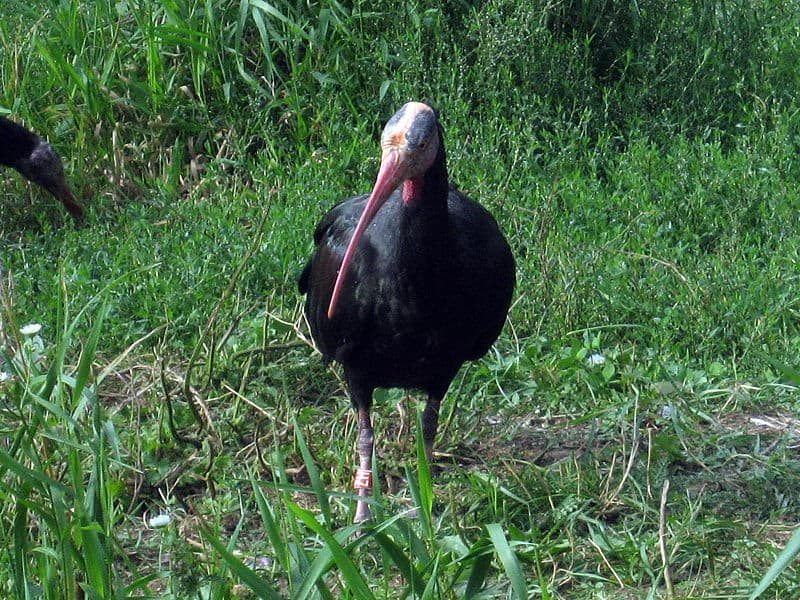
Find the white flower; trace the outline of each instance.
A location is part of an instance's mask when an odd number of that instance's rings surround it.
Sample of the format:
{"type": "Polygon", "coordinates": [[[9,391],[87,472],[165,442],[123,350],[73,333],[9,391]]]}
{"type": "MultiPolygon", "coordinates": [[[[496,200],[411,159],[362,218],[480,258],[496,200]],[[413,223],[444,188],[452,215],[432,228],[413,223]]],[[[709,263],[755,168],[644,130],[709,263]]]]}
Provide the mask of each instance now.
{"type": "Polygon", "coordinates": [[[31,323],[24,326],[20,329],[20,333],[25,336],[32,336],[37,334],[42,330],[42,325],[38,323],[31,323]]]}
{"type": "Polygon", "coordinates": [[[606,361],[605,357],[599,353],[594,353],[586,358],[588,366],[592,367],[599,366],[603,365],[606,361]]]}
{"type": "Polygon", "coordinates": [[[11,376],[7,373],[3,371],[0,371],[0,383],[6,382],[6,381],[10,380],[11,376]]]}
{"type": "Polygon", "coordinates": [[[148,522],[148,525],[153,528],[158,528],[163,527],[167,525],[171,522],[171,516],[168,514],[162,514],[151,517],[148,522]]]}

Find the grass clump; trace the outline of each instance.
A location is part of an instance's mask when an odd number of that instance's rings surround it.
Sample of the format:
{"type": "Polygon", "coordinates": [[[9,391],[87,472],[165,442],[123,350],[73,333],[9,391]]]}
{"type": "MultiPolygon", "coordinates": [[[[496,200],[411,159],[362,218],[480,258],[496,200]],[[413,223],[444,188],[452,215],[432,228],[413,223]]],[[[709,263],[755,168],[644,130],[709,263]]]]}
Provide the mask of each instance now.
{"type": "Polygon", "coordinates": [[[777,575],[768,569],[785,544],[793,554],[792,532],[798,520],[797,396],[798,313],[797,104],[798,7],[790,2],[519,2],[394,3],[157,1],[30,3],[7,0],[0,29],[0,109],[46,136],[64,157],[71,182],[90,208],[89,227],[75,230],[50,200],[12,174],[2,174],[0,328],[0,538],[0,588],[7,597],[389,597],[675,598],[748,596],[767,573],[761,597],[795,597],[800,586],[796,565],[782,557],[777,575]],[[436,476],[413,440],[415,405],[397,390],[378,394],[374,415],[382,468],[375,523],[353,538],[350,460],[357,430],[339,381],[311,349],[296,286],[317,220],[333,202],[368,189],[377,167],[377,133],[399,104],[414,98],[436,104],[445,127],[452,179],[495,213],[515,252],[519,284],[508,326],[489,356],[459,373],[443,406],[436,476]],[[19,333],[31,321],[43,326],[38,334],[19,333]]]}
{"type": "Polygon", "coordinates": [[[0,321],[0,364],[3,381],[0,397],[3,401],[2,422],[6,444],[0,451],[0,467],[3,483],[0,489],[3,499],[4,562],[7,576],[5,594],[9,597],[79,598],[86,591],[100,597],[110,597],[123,588],[112,567],[114,530],[121,519],[119,500],[123,465],[115,426],[100,402],[91,371],[107,306],[92,302],[72,318],[64,295],[60,297],[59,333],[55,343],[45,343],[39,323],[19,327],[3,286],[3,317],[0,321]],[[93,306],[95,314],[75,369],[68,368],[64,362],[78,324],[93,306]]]}

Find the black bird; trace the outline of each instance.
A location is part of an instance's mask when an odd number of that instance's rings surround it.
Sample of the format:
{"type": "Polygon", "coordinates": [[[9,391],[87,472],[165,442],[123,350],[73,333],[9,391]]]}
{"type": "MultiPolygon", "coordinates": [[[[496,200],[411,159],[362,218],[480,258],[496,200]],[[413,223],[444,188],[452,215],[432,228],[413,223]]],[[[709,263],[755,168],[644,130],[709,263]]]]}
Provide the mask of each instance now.
{"type": "MultiPolygon", "coordinates": [[[[342,364],[352,403],[358,412],[359,430],[358,452],[360,461],[354,484],[361,498],[371,495],[372,483],[373,430],[369,413],[375,388],[415,388],[428,394],[423,417],[423,439],[430,460],[437,428],[440,402],[461,365],[484,355],[499,335],[507,315],[515,282],[515,263],[508,244],[490,213],[448,183],[442,128],[432,107],[413,101],[404,105],[388,122],[381,137],[382,161],[372,193],[347,199],[333,207],[317,226],[314,236],[316,250],[299,279],[299,290],[307,295],[305,309],[315,343],[327,361],[334,360],[342,364]]],[[[371,518],[367,501],[359,500],[354,521],[358,522],[371,518]]]]}
{"type": "Polygon", "coordinates": [[[0,117],[0,164],[14,168],[24,177],[44,188],[63,203],[76,222],[81,223],[84,219],[84,211],[71,191],[65,178],[60,157],[48,143],[37,135],[18,124],[4,117],[0,117]]]}

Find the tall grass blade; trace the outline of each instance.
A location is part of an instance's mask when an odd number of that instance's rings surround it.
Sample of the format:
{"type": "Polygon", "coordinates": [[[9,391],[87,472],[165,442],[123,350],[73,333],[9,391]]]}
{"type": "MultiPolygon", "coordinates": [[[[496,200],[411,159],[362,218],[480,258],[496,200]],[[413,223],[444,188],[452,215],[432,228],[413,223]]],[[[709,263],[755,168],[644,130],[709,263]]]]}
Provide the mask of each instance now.
{"type": "Polygon", "coordinates": [[[422,421],[421,416],[422,412],[418,408],[417,413],[417,431],[416,442],[417,474],[413,473],[409,467],[405,468],[408,487],[417,508],[417,514],[424,536],[429,540],[433,540],[434,534],[432,521],[433,489],[430,467],[427,460],[422,432],[422,421]]]}
{"type": "Polygon", "coordinates": [[[286,573],[291,573],[291,568],[290,553],[288,545],[281,532],[275,519],[274,513],[265,496],[261,488],[261,484],[256,480],[255,476],[251,474],[250,478],[253,491],[265,531],[269,540],[278,563],[286,573]]]}
{"type": "Polygon", "coordinates": [[[86,576],[87,584],[98,597],[103,598],[109,597],[112,583],[109,571],[110,562],[105,550],[105,546],[102,539],[102,532],[96,523],[90,523],[80,527],[80,532],[82,561],[86,576]]]}
{"type": "MultiPolygon", "coordinates": [[[[299,541],[304,539],[304,533],[302,525],[296,518],[288,518],[292,516],[288,511],[286,521],[288,529],[285,536],[287,540],[287,547],[291,556],[289,576],[294,581],[300,581],[308,570],[311,562],[303,544],[299,541]]],[[[277,449],[272,455],[275,471],[278,481],[276,488],[280,490],[281,498],[284,504],[290,502],[291,498],[283,453],[277,449]]]]}
{"type": "Polygon", "coordinates": [[[417,411],[417,425],[416,446],[418,481],[418,488],[420,515],[424,529],[430,540],[433,536],[432,515],[434,499],[433,482],[422,432],[423,431],[422,420],[423,411],[418,404],[417,411]]]}
{"type": "Polygon", "coordinates": [[[754,600],[767,590],[767,589],[800,553],[800,528],[797,528],[784,549],[775,560],[751,594],[748,600],[754,600]]]}
{"type": "Polygon", "coordinates": [[[422,594],[422,600],[436,600],[441,596],[437,592],[438,588],[438,580],[440,565],[440,558],[437,554],[430,572],[428,582],[422,594]]]}
{"type": "Polygon", "coordinates": [[[514,594],[518,600],[526,600],[528,596],[526,582],[517,558],[510,545],[499,522],[486,525],[489,536],[506,573],[509,578],[514,594]]]}
{"type": "Polygon", "coordinates": [[[396,543],[388,536],[384,533],[380,531],[373,531],[372,536],[387,554],[398,569],[405,580],[409,582],[411,594],[416,595],[425,588],[425,580],[421,572],[415,568],[410,557],[406,555],[403,548],[396,543]]]}
{"type": "Polygon", "coordinates": [[[278,591],[260,578],[253,570],[249,568],[209,531],[205,527],[201,527],[201,531],[205,539],[223,559],[232,572],[255,593],[258,598],[269,600],[281,600],[282,598],[278,591]]]}
{"type": "MultiPolygon", "coordinates": [[[[406,542],[410,549],[410,554],[415,557],[419,564],[425,565],[431,562],[431,557],[428,549],[425,543],[416,533],[406,518],[399,518],[396,522],[396,528],[400,534],[404,537],[406,542]]],[[[412,483],[411,478],[409,480],[409,487],[412,483]]],[[[411,472],[408,470],[407,475],[411,472]]]]}
{"type": "Polygon", "coordinates": [[[39,484],[44,489],[56,489],[65,492],[68,490],[67,486],[60,482],[49,477],[42,472],[27,467],[9,455],[5,449],[0,448],[0,466],[17,475],[22,481],[39,484]]]}
{"type": "Polygon", "coordinates": [[[294,23],[273,5],[262,0],[250,0],[250,4],[266,14],[271,16],[286,24],[294,27],[294,23]]]}
{"type": "Polygon", "coordinates": [[[13,548],[11,552],[12,560],[12,568],[14,588],[18,598],[28,598],[27,582],[27,560],[30,555],[28,545],[28,509],[23,499],[27,497],[30,490],[29,486],[24,486],[19,491],[15,506],[13,525],[13,548]]]}
{"type": "Polygon", "coordinates": [[[87,339],[80,358],[73,386],[73,395],[72,406],[75,407],[75,412],[79,411],[83,408],[81,400],[82,395],[91,374],[91,369],[100,337],[105,318],[110,310],[110,304],[107,302],[102,305],[96,316],[94,324],[87,339]]]}
{"type": "MultiPolygon", "coordinates": [[[[359,527],[352,525],[342,530],[335,536],[318,522],[310,512],[289,501],[287,504],[290,510],[294,514],[312,531],[322,539],[339,569],[346,588],[358,598],[368,599],[374,597],[358,569],[345,551],[337,537],[344,540],[351,536],[359,527]]],[[[309,582],[315,583],[325,570],[319,572],[312,570],[309,582]]],[[[351,543],[351,547],[359,546],[364,538],[351,543]]],[[[305,600],[306,592],[298,595],[298,600],[305,600]]],[[[310,591],[310,585],[305,584],[302,589],[310,591]]]]}
{"type": "Polygon", "coordinates": [[[50,489],[49,495],[55,522],[52,533],[54,537],[53,549],[58,552],[60,570],[57,580],[64,590],[75,590],[81,568],[80,535],[80,528],[74,526],[72,519],[72,507],[78,503],[58,489],[50,489]],[[65,500],[65,496],[69,498],[69,502],[65,500]]]}
{"type": "Polygon", "coordinates": [[[319,470],[314,461],[305,439],[295,417],[293,415],[292,420],[298,443],[309,477],[312,489],[315,491],[325,523],[330,527],[332,523],[332,519],[328,495],[327,491],[321,479],[319,470]]]}
{"type": "Polygon", "coordinates": [[[326,546],[319,551],[316,557],[307,568],[302,573],[302,577],[299,582],[299,586],[292,596],[292,600],[304,600],[311,595],[315,587],[325,598],[332,597],[322,576],[330,570],[334,562],[333,555],[329,547],[326,546]]]}
{"type": "Polygon", "coordinates": [[[484,537],[473,546],[470,554],[473,555],[472,565],[466,587],[464,596],[466,600],[476,597],[484,587],[487,575],[491,566],[491,555],[488,549],[488,543],[484,537]]]}

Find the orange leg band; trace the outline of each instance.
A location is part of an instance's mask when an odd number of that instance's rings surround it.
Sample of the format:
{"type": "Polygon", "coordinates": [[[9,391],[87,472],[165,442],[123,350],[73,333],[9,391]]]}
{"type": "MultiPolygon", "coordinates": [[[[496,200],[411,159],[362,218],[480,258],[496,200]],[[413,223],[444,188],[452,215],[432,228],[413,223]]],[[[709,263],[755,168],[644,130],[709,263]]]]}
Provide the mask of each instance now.
{"type": "Polygon", "coordinates": [[[359,468],[356,473],[353,485],[355,489],[361,489],[372,490],[372,474],[371,470],[359,468]]]}

